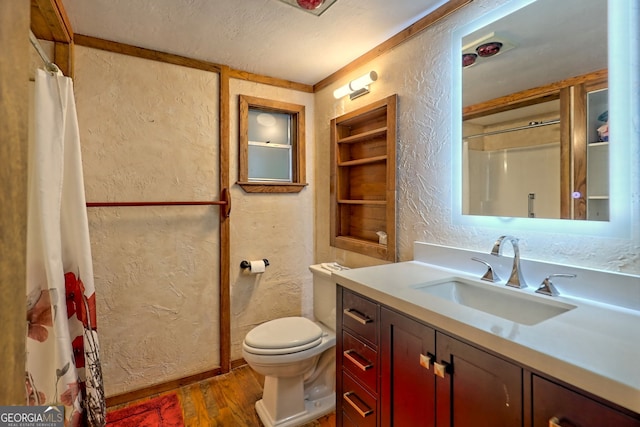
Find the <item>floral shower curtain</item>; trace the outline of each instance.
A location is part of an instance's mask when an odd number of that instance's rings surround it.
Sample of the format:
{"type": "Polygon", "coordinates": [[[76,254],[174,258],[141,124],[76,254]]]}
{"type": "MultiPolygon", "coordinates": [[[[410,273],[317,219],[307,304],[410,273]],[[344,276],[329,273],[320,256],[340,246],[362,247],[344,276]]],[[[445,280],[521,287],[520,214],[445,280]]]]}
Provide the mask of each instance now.
{"type": "Polygon", "coordinates": [[[65,426],[105,426],[105,403],[100,361],[96,319],[96,303],[81,159],[80,144],[72,81],[61,74],[37,70],[36,75],[29,154],[29,179],[27,249],[27,330],[26,392],[28,405],[65,405],[65,426]]]}

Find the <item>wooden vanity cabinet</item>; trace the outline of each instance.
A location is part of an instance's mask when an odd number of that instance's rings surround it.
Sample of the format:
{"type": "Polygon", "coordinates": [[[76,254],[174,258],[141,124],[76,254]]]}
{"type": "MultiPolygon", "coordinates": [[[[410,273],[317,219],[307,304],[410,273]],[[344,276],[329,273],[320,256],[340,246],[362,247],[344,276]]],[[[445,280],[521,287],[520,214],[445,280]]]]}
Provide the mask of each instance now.
{"type": "Polygon", "coordinates": [[[627,427],[640,427],[640,418],[628,415],[618,410],[596,401],[580,393],[534,374],[532,378],[532,397],[533,427],[600,427],[604,426],[627,427]]]}
{"type": "Polygon", "coordinates": [[[381,364],[381,426],[416,426],[431,427],[435,426],[436,401],[435,390],[436,381],[433,371],[433,363],[436,353],[436,333],[434,329],[387,308],[381,308],[381,343],[380,348],[381,364]]]}
{"type": "Polygon", "coordinates": [[[338,285],[337,300],[337,363],[336,404],[337,426],[460,427],[640,427],[640,416],[588,395],[582,391],[561,385],[495,354],[451,336],[409,316],[338,285]]]}
{"type": "Polygon", "coordinates": [[[383,426],[465,427],[492,426],[516,427],[522,425],[522,369],[514,364],[439,332],[430,327],[399,313],[383,307],[381,311],[381,341],[380,348],[382,375],[381,382],[381,421],[383,426]]]}
{"type": "Polygon", "coordinates": [[[338,426],[351,426],[370,427],[379,425],[379,380],[380,376],[378,351],[379,335],[379,304],[360,295],[339,286],[337,290],[337,316],[336,371],[337,375],[336,388],[336,418],[338,426]]]}
{"type": "Polygon", "coordinates": [[[437,404],[436,415],[436,426],[441,427],[477,427],[481,426],[494,427],[514,427],[523,426],[523,369],[508,361],[437,331],[436,337],[437,351],[436,363],[447,367],[443,377],[436,375],[437,404]]]}

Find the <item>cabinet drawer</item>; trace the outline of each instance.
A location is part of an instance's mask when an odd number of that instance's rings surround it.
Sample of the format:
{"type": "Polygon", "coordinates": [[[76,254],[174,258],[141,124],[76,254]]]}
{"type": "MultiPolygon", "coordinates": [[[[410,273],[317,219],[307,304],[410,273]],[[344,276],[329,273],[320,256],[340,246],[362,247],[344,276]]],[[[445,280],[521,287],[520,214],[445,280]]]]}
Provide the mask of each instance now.
{"type": "Polygon", "coordinates": [[[605,426],[628,427],[639,427],[640,419],[629,416],[625,414],[574,391],[540,377],[533,375],[533,427],[545,427],[554,425],[551,420],[557,425],[563,427],[600,427],[605,426]]]}
{"type": "Polygon", "coordinates": [[[342,427],[358,427],[358,424],[352,420],[351,419],[346,412],[343,411],[342,414],[342,427]]]}
{"type": "Polygon", "coordinates": [[[377,353],[373,348],[358,339],[347,332],[343,331],[343,339],[342,366],[355,378],[372,392],[377,394],[377,378],[378,374],[377,353]]]}
{"type": "Polygon", "coordinates": [[[377,399],[368,392],[360,385],[347,373],[343,371],[343,395],[339,397],[342,399],[342,408],[348,419],[355,425],[363,427],[372,427],[376,426],[377,410],[377,399]]]}
{"type": "Polygon", "coordinates": [[[343,326],[348,328],[354,332],[362,338],[377,347],[377,318],[378,306],[377,304],[347,290],[343,291],[343,309],[342,318],[343,326]]]}

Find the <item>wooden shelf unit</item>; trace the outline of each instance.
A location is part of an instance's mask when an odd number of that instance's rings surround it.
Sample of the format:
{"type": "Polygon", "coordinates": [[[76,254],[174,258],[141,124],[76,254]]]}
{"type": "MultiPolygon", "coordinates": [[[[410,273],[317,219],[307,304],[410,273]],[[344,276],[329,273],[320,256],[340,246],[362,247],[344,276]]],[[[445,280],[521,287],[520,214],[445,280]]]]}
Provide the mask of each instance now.
{"type": "Polygon", "coordinates": [[[395,205],[396,191],[395,163],[396,151],[396,110],[397,96],[393,95],[331,120],[331,246],[390,261],[396,261],[395,205]],[[387,233],[387,244],[379,244],[378,231],[387,233]]]}

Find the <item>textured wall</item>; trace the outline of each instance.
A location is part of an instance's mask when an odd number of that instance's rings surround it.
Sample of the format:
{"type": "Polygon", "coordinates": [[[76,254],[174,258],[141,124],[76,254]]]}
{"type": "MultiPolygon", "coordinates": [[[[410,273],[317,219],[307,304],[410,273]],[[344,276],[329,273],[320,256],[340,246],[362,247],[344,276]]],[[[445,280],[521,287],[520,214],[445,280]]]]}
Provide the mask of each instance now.
{"type": "MultiPolygon", "coordinates": [[[[219,265],[219,207],[188,207],[155,207],[89,208],[89,216],[95,276],[103,370],[107,395],[118,394],[219,367],[218,321],[219,265]]],[[[76,46],[76,73],[75,86],[82,146],[87,201],[218,200],[218,78],[216,74],[76,46]]]]}
{"type": "MultiPolygon", "coordinates": [[[[114,395],[219,367],[218,314],[218,207],[132,207],[126,208],[91,208],[89,214],[96,280],[104,373],[107,395],[114,395]]],[[[312,278],[307,266],[313,263],[314,120],[313,95],[241,81],[231,81],[230,155],[233,209],[231,219],[231,315],[232,361],[241,358],[241,344],[247,332],[259,323],[278,317],[312,313],[312,278]],[[311,184],[298,194],[247,194],[237,185],[238,133],[238,93],[306,105],[307,181],[311,184]],[[238,266],[242,260],[269,258],[271,265],[261,276],[245,275],[238,266]]],[[[216,74],[79,47],[76,60],[76,91],[83,149],[87,201],[176,200],[218,199],[218,78],[216,74]]]]}
{"type": "Polygon", "coordinates": [[[279,317],[312,314],[312,276],[307,267],[314,262],[313,246],[314,218],[314,172],[315,158],[313,94],[306,93],[238,80],[231,80],[230,168],[231,193],[233,202],[231,226],[231,360],[241,359],[241,344],[247,332],[258,324],[279,317]],[[238,118],[239,114],[238,97],[241,94],[297,104],[306,106],[306,175],[309,185],[299,193],[272,194],[268,193],[246,193],[235,183],[238,179],[238,118]],[[248,275],[239,268],[241,261],[267,258],[270,264],[265,273],[258,275],[248,275]]]}
{"type": "MultiPolygon", "coordinates": [[[[336,259],[352,265],[374,264],[379,262],[329,247],[329,177],[322,169],[329,164],[329,119],[394,93],[399,94],[398,149],[397,166],[399,255],[401,260],[413,259],[413,241],[419,241],[471,249],[489,251],[493,242],[502,232],[497,228],[461,226],[451,222],[451,72],[450,43],[452,31],[506,2],[502,0],[475,0],[474,2],[405,43],[358,70],[343,80],[319,92],[316,97],[317,179],[318,189],[316,203],[319,208],[316,230],[316,245],[319,259],[336,259]],[[378,71],[379,80],[371,86],[372,93],[354,101],[333,99],[332,90],[371,69],[378,71]]],[[[563,234],[554,234],[522,230],[514,232],[521,240],[521,252],[525,258],[636,274],[640,273],[640,198],[638,188],[640,180],[638,169],[640,147],[636,138],[633,144],[631,163],[634,167],[631,178],[634,229],[629,238],[620,239],[563,234]]],[[[640,125],[637,121],[634,125],[638,135],[640,125]]]]}

